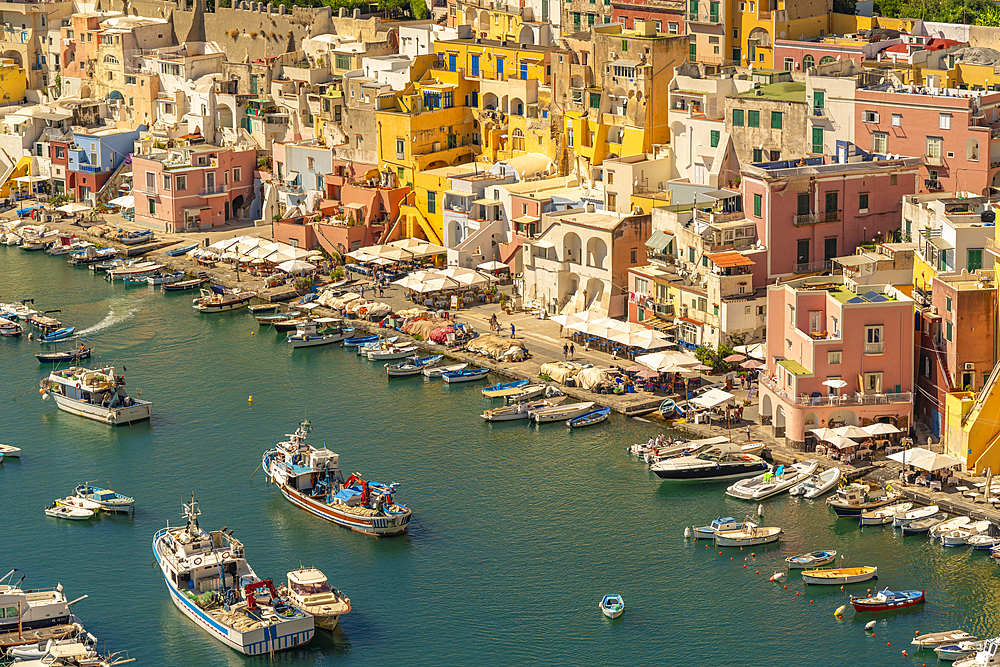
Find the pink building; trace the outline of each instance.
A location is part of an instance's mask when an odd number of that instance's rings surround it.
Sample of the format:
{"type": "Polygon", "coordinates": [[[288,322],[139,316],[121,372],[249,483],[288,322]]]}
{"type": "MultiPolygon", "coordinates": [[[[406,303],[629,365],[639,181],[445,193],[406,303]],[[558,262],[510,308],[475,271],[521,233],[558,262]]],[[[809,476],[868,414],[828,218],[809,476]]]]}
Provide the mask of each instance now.
{"type": "Polygon", "coordinates": [[[860,66],[866,60],[866,52],[870,50],[867,45],[857,44],[844,44],[833,42],[794,40],[779,40],[774,40],[774,64],[775,68],[798,72],[804,72],[811,67],[833,63],[838,60],[856,60],[860,66]]]}
{"type": "Polygon", "coordinates": [[[928,81],[929,88],[915,88],[914,92],[894,91],[883,86],[855,91],[855,143],[864,150],[879,154],[894,154],[908,156],[923,156],[926,165],[922,170],[921,192],[962,191],[989,194],[988,188],[1000,186],[1000,93],[952,89],[938,90],[935,95],[933,86],[942,84],[928,81]]]}
{"type": "Polygon", "coordinates": [[[852,253],[859,245],[901,228],[902,196],[917,193],[921,158],[915,158],[822,164],[821,157],[744,166],[741,173],[741,187],[745,217],[756,224],[758,237],[768,249],[766,276],[770,277],[831,270],[833,258],[852,253]]]}
{"type": "Polygon", "coordinates": [[[174,148],[144,156],[135,156],[132,161],[133,184],[136,223],[158,230],[172,232],[207,230],[223,225],[231,218],[240,217],[242,212],[249,209],[256,196],[253,185],[256,162],[256,151],[252,149],[242,150],[205,145],[174,148]]]}
{"type": "Polygon", "coordinates": [[[763,423],[771,423],[776,435],[801,448],[807,440],[814,441],[810,429],[850,425],[864,426],[877,421],[892,423],[906,432],[912,421],[914,302],[895,288],[878,285],[851,286],[840,276],[819,276],[780,283],[769,287],[767,295],[767,367],[760,377],[760,414],[763,423]],[[830,380],[841,380],[847,384],[840,389],[821,384],[830,380]]]}

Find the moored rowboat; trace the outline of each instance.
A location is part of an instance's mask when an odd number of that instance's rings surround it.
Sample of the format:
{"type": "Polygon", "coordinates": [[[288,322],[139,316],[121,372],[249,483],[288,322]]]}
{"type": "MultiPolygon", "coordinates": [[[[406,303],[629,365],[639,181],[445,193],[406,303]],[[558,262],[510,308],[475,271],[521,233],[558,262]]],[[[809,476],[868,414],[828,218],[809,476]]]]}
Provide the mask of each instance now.
{"type": "Polygon", "coordinates": [[[827,551],[818,551],[786,558],[786,564],[789,569],[807,569],[820,567],[831,563],[835,561],[837,555],[837,551],[833,550],[827,551]]]}
{"type": "Polygon", "coordinates": [[[852,584],[877,579],[877,566],[863,566],[860,567],[804,570],[802,574],[803,583],[817,585],[841,585],[852,584]]]}

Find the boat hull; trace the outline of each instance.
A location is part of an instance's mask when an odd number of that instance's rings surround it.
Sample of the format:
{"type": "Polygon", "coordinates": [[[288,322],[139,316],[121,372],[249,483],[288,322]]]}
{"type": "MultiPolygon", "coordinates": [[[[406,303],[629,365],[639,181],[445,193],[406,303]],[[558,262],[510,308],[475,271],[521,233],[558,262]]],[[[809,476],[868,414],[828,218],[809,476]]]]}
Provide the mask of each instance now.
{"type": "Polygon", "coordinates": [[[442,374],[442,378],[444,382],[449,384],[476,381],[484,379],[488,376],[488,371],[480,374],[460,375],[454,375],[442,374]]]}
{"type": "Polygon", "coordinates": [[[328,335],[313,335],[298,337],[300,336],[290,336],[286,339],[291,345],[293,349],[325,345],[341,342],[345,337],[341,334],[332,334],[328,335]]]}
{"type": "Polygon", "coordinates": [[[859,517],[863,512],[880,508],[893,503],[898,502],[898,498],[893,498],[882,501],[871,502],[853,506],[838,504],[840,503],[829,503],[838,517],[859,517]]]}
{"type": "Polygon", "coordinates": [[[217,313],[230,311],[240,309],[248,306],[254,295],[252,295],[242,299],[238,299],[224,303],[218,304],[206,304],[198,303],[193,307],[201,313],[217,313]]]}
{"type": "Polygon", "coordinates": [[[807,570],[802,573],[802,579],[804,584],[815,585],[844,585],[864,582],[877,579],[877,569],[873,568],[872,571],[868,572],[845,574],[839,574],[832,576],[816,576],[810,575],[807,570]]]}
{"type": "Polygon", "coordinates": [[[884,601],[852,598],[852,605],[856,612],[875,612],[890,611],[912,607],[921,604],[925,603],[925,597],[922,591],[918,598],[895,601],[883,600],[884,601]]]}
{"type": "Polygon", "coordinates": [[[356,532],[377,537],[401,535],[408,531],[411,514],[407,514],[393,517],[382,515],[370,517],[344,512],[324,503],[319,502],[287,486],[276,482],[277,486],[286,499],[301,509],[332,523],[349,528],[356,532]]]}
{"type": "Polygon", "coordinates": [[[270,653],[294,648],[308,643],[315,633],[314,620],[309,616],[291,621],[285,621],[277,625],[258,628],[245,633],[228,628],[217,622],[176,589],[164,573],[160,555],[154,540],[153,551],[158,563],[161,567],[161,573],[172,602],[183,614],[211,636],[235,650],[246,655],[266,655],[270,653]]]}
{"type": "Polygon", "coordinates": [[[721,547],[740,547],[761,545],[776,542],[780,539],[780,531],[768,531],[758,536],[747,535],[740,537],[728,537],[718,534],[715,535],[715,545],[721,547]]]}
{"type": "Polygon", "coordinates": [[[652,471],[660,478],[676,481],[711,481],[731,479],[755,475],[767,470],[767,463],[762,461],[758,464],[706,466],[697,468],[675,469],[656,469],[652,471]]]}
{"type": "Polygon", "coordinates": [[[143,420],[150,419],[151,413],[151,403],[145,402],[138,402],[133,406],[117,408],[113,410],[70,398],[52,391],[49,395],[54,399],[58,408],[64,411],[83,417],[112,425],[128,424],[143,420]]]}

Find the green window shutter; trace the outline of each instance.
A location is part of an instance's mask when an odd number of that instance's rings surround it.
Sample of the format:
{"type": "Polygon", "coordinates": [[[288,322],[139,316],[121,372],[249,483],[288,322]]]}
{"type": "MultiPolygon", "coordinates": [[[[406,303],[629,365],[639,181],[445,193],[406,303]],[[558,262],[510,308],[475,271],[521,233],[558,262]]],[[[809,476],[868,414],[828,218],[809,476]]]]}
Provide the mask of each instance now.
{"type": "Polygon", "coordinates": [[[749,110],[747,117],[747,127],[759,127],[760,114],[759,110],[749,110]]]}
{"type": "Polygon", "coordinates": [[[813,98],[813,107],[816,109],[825,109],[825,91],[814,91],[813,98]]]}
{"type": "Polygon", "coordinates": [[[754,216],[759,218],[762,214],[762,194],[754,194],[753,201],[753,210],[754,216]]]}
{"type": "Polygon", "coordinates": [[[810,195],[807,193],[799,193],[797,196],[797,215],[807,215],[810,211],[810,195]]]}
{"type": "Polygon", "coordinates": [[[689,45],[689,61],[696,62],[697,58],[697,51],[695,42],[691,42],[689,45]]]}
{"type": "Polygon", "coordinates": [[[428,213],[436,213],[436,193],[428,191],[428,202],[427,207],[428,213]]]}
{"type": "Polygon", "coordinates": [[[823,128],[815,127],[812,131],[812,153],[824,153],[823,147],[824,145],[823,136],[824,132],[823,128]]]}
{"type": "Polygon", "coordinates": [[[733,109],[732,122],[733,126],[744,126],[744,109],[733,109]]]}
{"type": "Polygon", "coordinates": [[[590,107],[594,109],[599,109],[600,105],[601,95],[600,93],[590,93],[590,107]]]}
{"type": "Polygon", "coordinates": [[[628,49],[628,42],[625,38],[622,41],[622,51],[627,53],[628,49]]]}
{"type": "Polygon", "coordinates": [[[770,116],[771,118],[771,129],[782,129],[782,113],[780,112],[772,111],[770,116]]]}
{"type": "Polygon", "coordinates": [[[716,130],[712,130],[710,133],[711,147],[715,148],[719,145],[720,137],[720,131],[716,130]]]}
{"type": "Polygon", "coordinates": [[[752,155],[753,155],[752,160],[753,163],[759,163],[763,161],[763,157],[762,150],[758,148],[754,148],[752,155]]]}

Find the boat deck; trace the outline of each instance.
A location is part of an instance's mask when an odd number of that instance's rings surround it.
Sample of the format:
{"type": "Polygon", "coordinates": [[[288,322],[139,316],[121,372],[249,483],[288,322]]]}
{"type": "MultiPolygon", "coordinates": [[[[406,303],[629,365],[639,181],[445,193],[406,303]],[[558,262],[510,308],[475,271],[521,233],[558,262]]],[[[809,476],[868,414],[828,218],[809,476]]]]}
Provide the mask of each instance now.
{"type": "Polygon", "coordinates": [[[45,628],[34,630],[25,630],[20,633],[16,632],[0,633],[0,648],[6,649],[13,646],[17,646],[42,642],[52,639],[61,639],[73,636],[78,630],[77,626],[70,624],[61,624],[45,628]]]}

